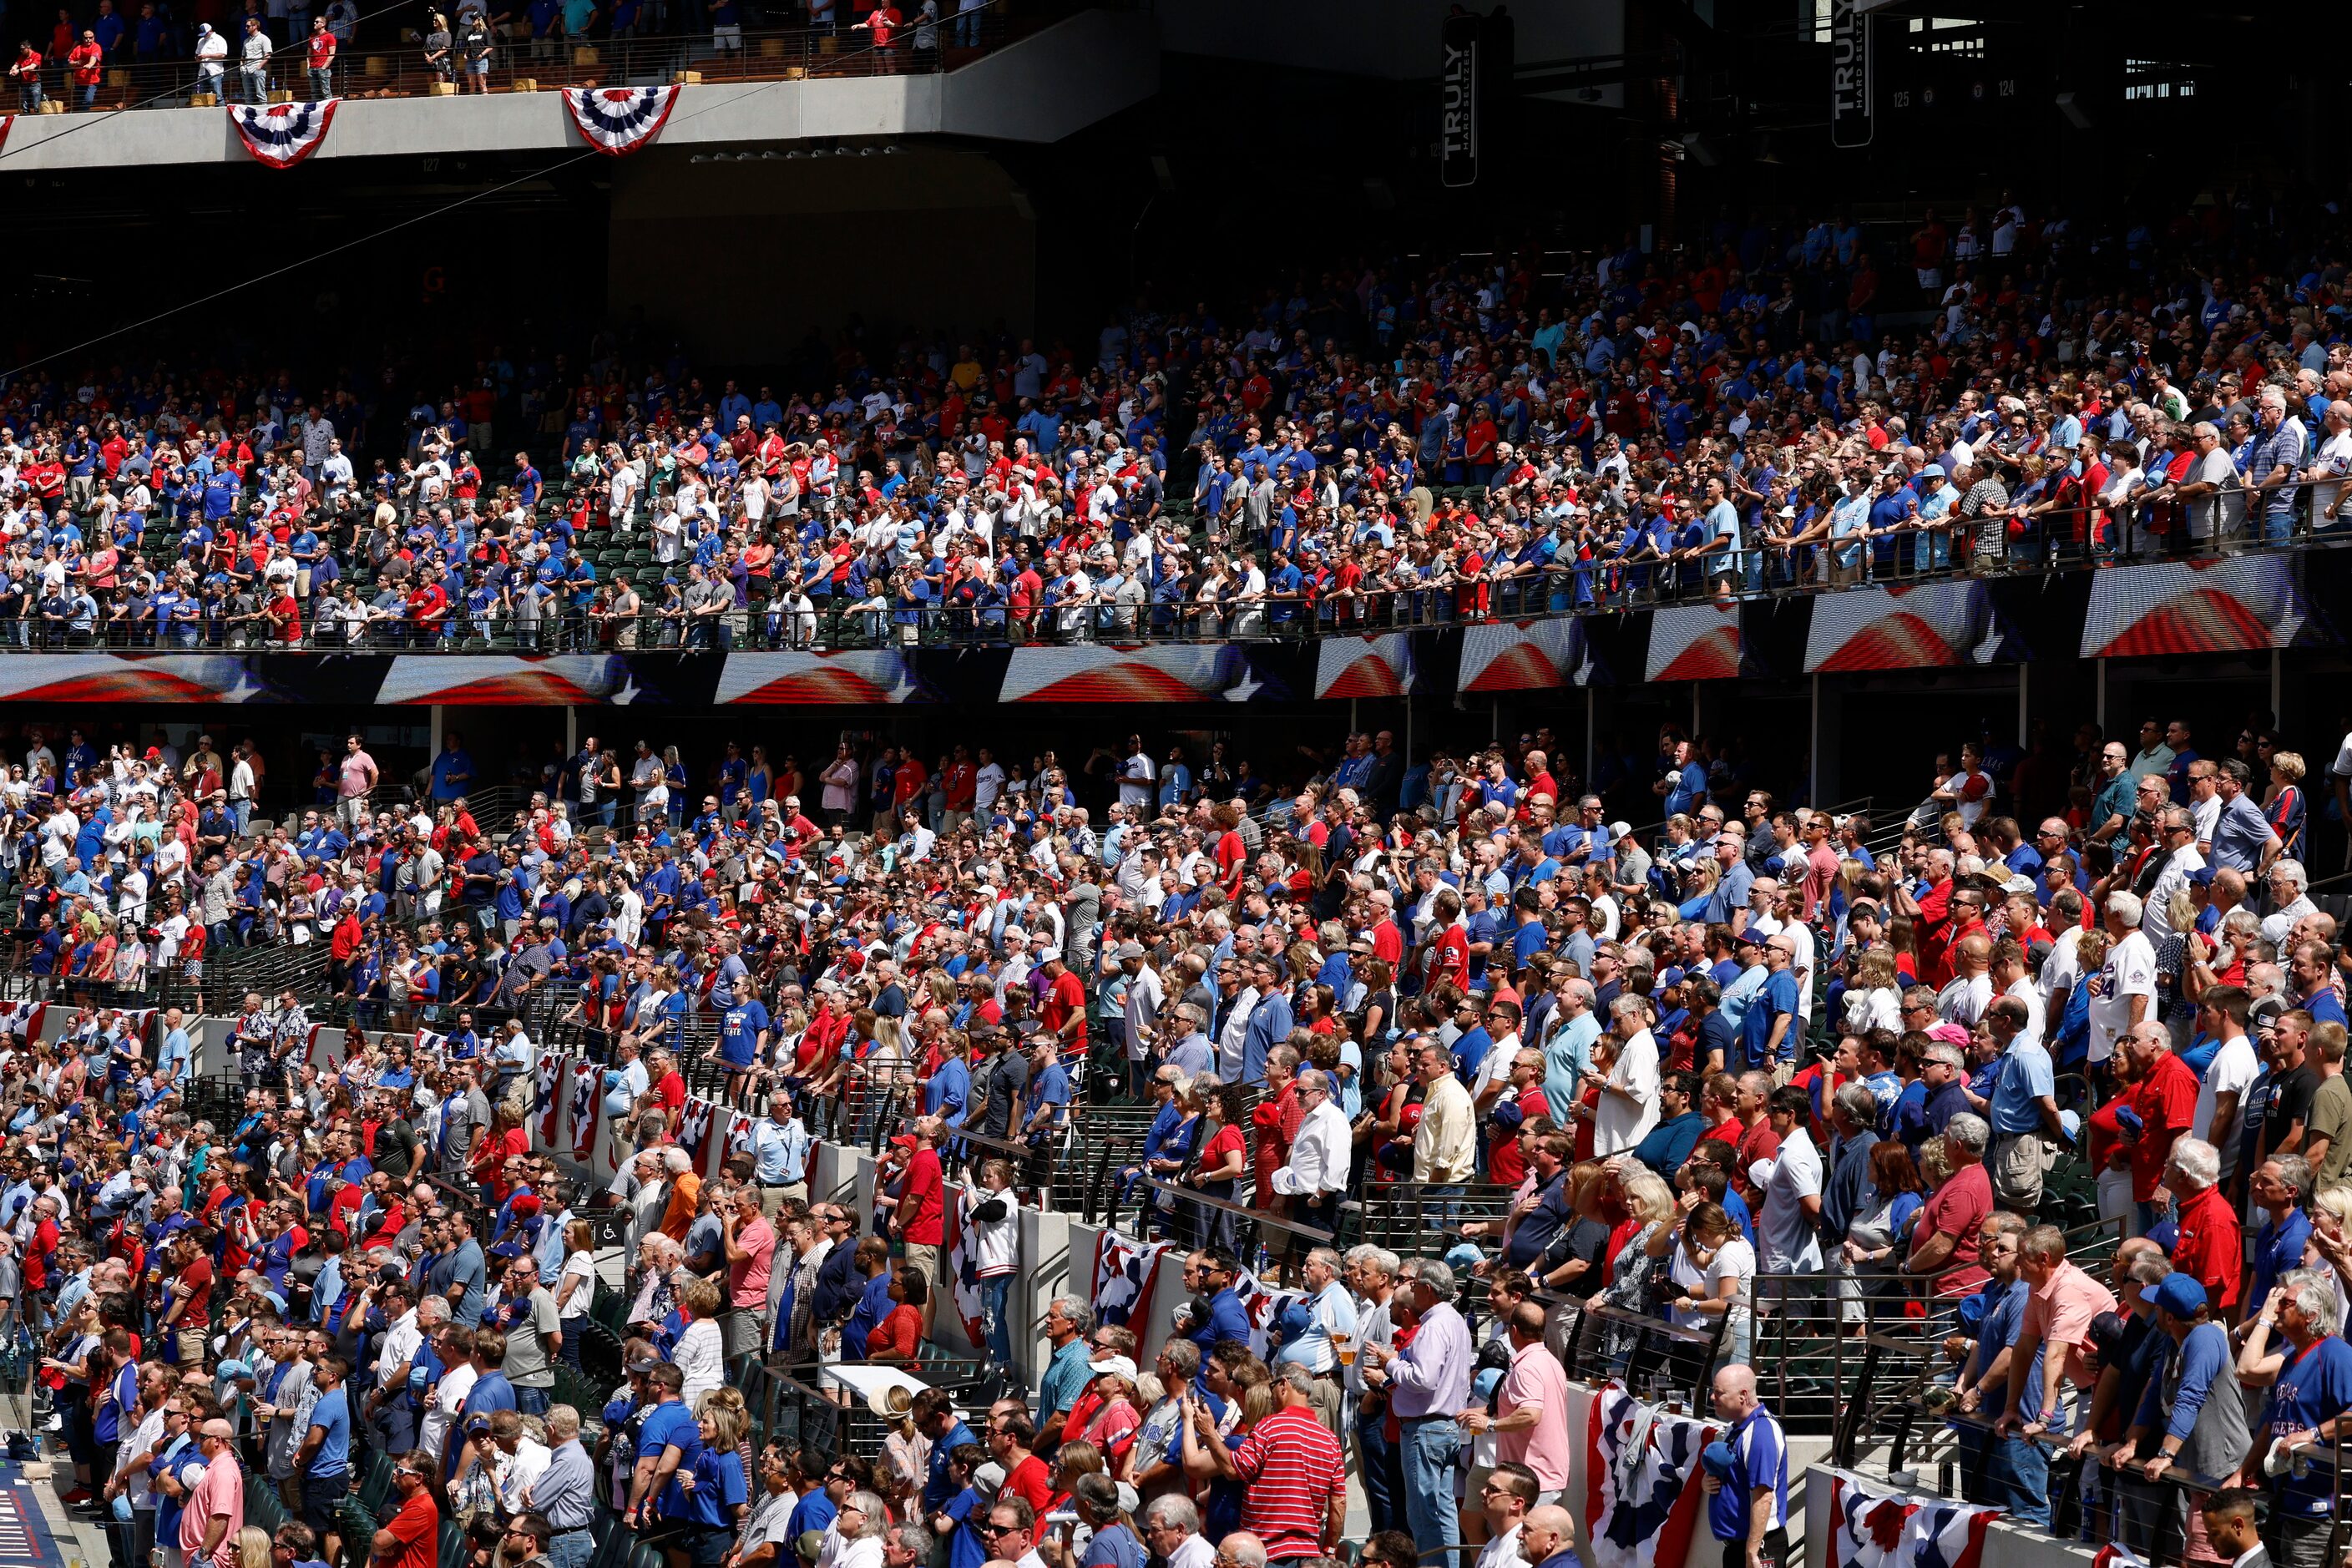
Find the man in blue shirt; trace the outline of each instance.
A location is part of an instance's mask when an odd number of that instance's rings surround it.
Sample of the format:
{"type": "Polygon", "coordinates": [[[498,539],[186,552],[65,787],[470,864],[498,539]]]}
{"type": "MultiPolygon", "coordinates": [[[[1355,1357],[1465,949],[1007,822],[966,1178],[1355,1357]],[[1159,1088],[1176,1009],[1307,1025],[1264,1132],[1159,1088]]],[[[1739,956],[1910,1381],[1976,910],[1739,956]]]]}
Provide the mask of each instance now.
{"type": "Polygon", "coordinates": [[[681,1471],[690,1476],[703,1447],[696,1415],[680,1400],[684,1375],[675,1364],[663,1362],[646,1374],[649,1386],[656,1392],[658,1402],[642,1419],[637,1438],[637,1458],[624,1518],[642,1536],[658,1529],[667,1534],[688,1518],[690,1510],[685,1490],[676,1479],[681,1471]]]}
{"type": "Polygon", "coordinates": [[[352,1363],[341,1354],[331,1353],[321,1358],[311,1372],[312,1387],[319,1394],[294,1464],[300,1479],[300,1519],[319,1535],[328,1562],[340,1562],[339,1529],[340,1505],[348,1485],[350,1466],[351,1412],[346,1385],[352,1363]]]}
{"type": "Polygon", "coordinates": [[[925,1517],[940,1512],[958,1489],[950,1479],[948,1458],[958,1446],[981,1443],[956,1413],[950,1397],[942,1390],[929,1387],[915,1394],[910,1413],[918,1429],[929,1442],[929,1461],[920,1498],[925,1517]]]}
{"type": "Polygon", "coordinates": [[[1793,1061],[1802,1026],[1799,1016],[1799,992],[1791,967],[1794,955],[1793,942],[1784,934],[1777,934],[1765,943],[1766,978],[1744,1013],[1740,1023],[1746,1068],[1769,1071],[1780,1061],[1793,1061]]]}
{"type": "Polygon", "coordinates": [[[1722,1438],[1707,1447],[1703,1459],[1709,1525],[1715,1538],[1725,1543],[1725,1568],[1778,1568],[1788,1557],[1788,1465],[1785,1436],[1780,1426],[1758,1399],[1754,1372],[1746,1365],[1731,1365],[1716,1373],[1713,1387],[1713,1408],[1727,1427],[1722,1438]]]}
{"type": "Polygon", "coordinates": [[[1198,1288],[1210,1298],[1207,1321],[1193,1324],[1187,1337],[1199,1347],[1204,1358],[1220,1340],[1234,1339],[1247,1342],[1252,1332],[1248,1315],[1233,1286],[1240,1268],[1237,1260],[1223,1251],[1212,1251],[1198,1255],[1198,1288]]]}

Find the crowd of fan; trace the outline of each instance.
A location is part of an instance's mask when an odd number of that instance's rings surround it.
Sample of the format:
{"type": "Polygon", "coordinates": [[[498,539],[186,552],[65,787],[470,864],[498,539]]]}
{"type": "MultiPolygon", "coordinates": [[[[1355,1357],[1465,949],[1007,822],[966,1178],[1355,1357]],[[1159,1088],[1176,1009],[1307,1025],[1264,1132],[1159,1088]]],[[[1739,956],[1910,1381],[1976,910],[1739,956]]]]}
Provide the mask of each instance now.
{"type": "Polygon", "coordinates": [[[785,646],[940,632],[981,639],[1250,636],[1376,622],[1415,623],[2185,552],[2294,539],[2331,527],[2352,496],[2352,346],[2344,342],[2341,265],[2285,250],[2261,214],[2225,207],[2204,225],[2089,233],[2008,206],[1949,227],[1931,218],[1902,246],[1915,279],[1884,289],[1932,308],[1924,328],[1881,321],[1878,240],[1850,220],[1727,223],[1684,250],[1411,268],[1377,264],[1274,290],[1233,315],[1138,306],[1104,329],[1091,353],[1021,340],[908,340],[884,365],[845,340],[822,381],[780,396],[600,338],[585,358],[496,350],[446,394],[403,407],[363,375],[307,398],[293,384],[109,372],[9,388],[0,629],[41,644],[426,646],[485,637],[543,647],[785,646]]]}
{"type": "Polygon", "coordinates": [[[1570,1436],[1557,1339],[1564,1300],[1614,1309],[1577,1331],[1635,1385],[1718,1360],[1717,1408],[1738,1432],[1715,1479],[1774,1505],[1717,1524],[1737,1562],[1784,1552],[1785,1461],[1749,1373],[1774,1332],[1948,1334],[1951,1414],[1987,1457],[1969,1479],[2021,1521],[2053,1521],[2047,1440],[2093,1453],[2081,1528],[2224,1562],[2237,1515],[2188,1517],[2162,1470],[2267,1492],[2273,1559],[2319,1568],[2333,1480],[2308,1458],[2352,1404],[2352,1349],[2336,1335],[2352,1268],[2352,1123],[2338,931],[2305,893],[2299,760],[2272,745],[2272,808],[2257,804],[2245,763],[2150,723],[2137,750],[2089,734],[2078,807],[2024,832],[2011,811],[2051,785],[1967,747],[1896,844],[1712,773],[1669,731],[1653,769],[1670,828],[1644,844],[1534,741],[1409,769],[1388,734],[1352,737],[1289,797],[1254,812],[1224,767],[1128,742],[1071,773],[953,752],[941,768],[846,742],[813,783],[731,754],[697,814],[646,742],[629,765],[592,740],[511,824],[475,824],[454,743],[421,807],[389,805],[356,736],[297,830],[252,819],[253,752],[30,745],[7,783],[25,964],[70,1016],[60,1040],[8,1045],[0,1289],[37,1334],[87,1501],[232,1568],[236,1485],[275,1484],[332,1562],[356,1447],[401,1454],[401,1510],[371,1545],[395,1563],[446,1510],[578,1568],[599,1500],[695,1568],[814,1548],[819,1559],[1140,1563],[1243,1531],[1274,1562],[1336,1552],[1349,1459],[1395,1563],[1486,1527],[1535,1564],[1557,1555],[1570,1436]],[[1030,1399],[1006,1300],[1024,1265],[1015,1209],[1084,1125],[1086,1099],[1124,1085],[1159,1107],[1127,1188],[1153,1232],[1181,1243],[1189,1300],[1147,1378],[1139,1332],[1056,1300],[1030,1399]],[[738,1451],[746,1414],[727,1369],[744,1354],[794,1367],[918,1357],[943,1294],[969,1295],[1008,1396],[978,1439],[938,1400],[918,1403],[878,1458],[738,1451]],[[193,1122],[188,1017],[131,1026],[122,954],[187,973],[217,947],[327,941],[327,991],[215,1000],[250,1098],[234,1125],[193,1122]],[[602,1111],[625,1145],[607,1192],[577,1191],[530,1137],[538,1050],[527,1012],[604,1061],[602,1111]],[[550,1391],[578,1354],[595,1287],[586,1208],[625,1210],[629,1387],[599,1413],[593,1458],[550,1391]],[[1307,1246],[1352,1201],[1408,1182],[1430,1203],[1508,1188],[1504,1218],[1470,1221],[1448,1259],[1307,1246]],[[813,1110],[895,1088],[911,1109],[864,1215],[809,1190],[813,1110]],[[2068,1261],[2062,1185],[2083,1160],[2121,1240],[2102,1279],[2068,1261]],[[757,1116],[716,1178],[694,1168],[688,1076],[757,1116]],[[386,1026],[333,1068],[309,1063],[313,1008],[386,1026]],[[1243,1272],[1306,1292],[1253,1352],[1243,1272]],[[971,1269],[942,1267],[952,1200],[971,1269]]]}

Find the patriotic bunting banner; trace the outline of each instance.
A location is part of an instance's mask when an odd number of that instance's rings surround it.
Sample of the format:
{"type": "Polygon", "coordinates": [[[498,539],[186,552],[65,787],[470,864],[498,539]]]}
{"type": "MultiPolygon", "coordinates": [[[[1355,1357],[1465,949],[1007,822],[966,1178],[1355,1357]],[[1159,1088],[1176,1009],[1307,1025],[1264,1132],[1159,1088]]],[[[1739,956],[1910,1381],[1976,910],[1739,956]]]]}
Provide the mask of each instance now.
{"type": "Polygon", "coordinates": [[[1595,1568],[1682,1568],[1704,1506],[1705,1489],[1698,1481],[1701,1456],[1719,1426],[1635,1400],[1621,1384],[1611,1384],[1599,1390],[1591,1404],[1587,1515],[1595,1568]]]}
{"type": "Polygon", "coordinates": [[[2280,556],[2250,556],[2117,567],[2097,574],[2093,579],[2080,649],[2081,657],[2127,657],[2256,650],[2294,646],[2314,621],[2310,608],[2295,579],[2292,562],[2280,556]]]}
{"type": "Polygon", "coordinates": [[[1000,689],[999,700],[1103,702],[1224,700],[1240,701],[1281,695],[1258,678],[1245,651],[1231,646],[1198,644],[1142,647],[1025,647],[1013,648],[1000,689]]]}
{"type": "Polygon", "coordinates": [[[420,1028],[415,1032],[413,1042],[413,1052],[419,1055],[427,1052],[440,1053],[445,1050],[446,1038],[445,1035],[420,1028]]]}
{"type": "Polygon", "coordinates": [[[1946,668],[1987,664],[2019,656],[1994,609],[1990,586],[1980,582],[1952,582],[1906,587],[1873,587],[1816,596],[1812,601],[1804,663],[1805,673],[1946,668]]]}
{"type": "Polygon", "coordinates": [[[611,156],[622,156],[639,150],[655,139],[670,115],[680,90],[677,85],[629,88],[566,89],[562,94],[565,106],[583,139],[596,151],[611,156]]]}
{"type": "Polygon", "coordinates": [[[749,1115],[730,1110],[725,1112],[728,1118],[724,1144],[724,1159],[731,1159],[738,1155],[750,1155],[752,1151],[753,1120],[749,1115]]]}
{"type": "Polygon", "coordinates": [[[1416,684],[1416,666],[1412,637],[1403,632],[1359,637],[1328,637],[1318,639],[1316,696],[1319,699],[1391,698],[1407,695],[1416,684]]]}
{"type": "Polygon", "coordinates": [[[963,1184],[948,1184],[944,1190],[944,1215],[947,1242],[947,1268],[951,1282],[952,1304],[971,1346],[977,1348],[986,1346],[984,1306],[977,1271],[976,1247],[961,1222],[967,1190],[963,1184]]]}
{"type": "Polygon", "coordinates": [[[1562,616],[1521,623],[1473,626],[1464,631],[1458,680],[1459,689],[1465,693],[1549,689],[1590,683],[1592,668],[1586,648],[1581,618],[1562,616]]]}
{"type": "Polygon", "coordinates": [[[244,658],[205,655],[136,657],[91,652],[0,661],[0,697],[20,701],[192,703],[196,702],[242,703],[268,698],[269,691],[244,658]]]}
{"type": "Polygon", "coordinates": [[[16,116],[13,114],[0,116],[0,149],[4,149],[16,116]]]}
{"type": "Polygon", "coordinates": [[[684,1103],[677,1132],[677,1143],[687,1152],[698,1172],[707,1166],[715,1107],[704,1098],[689,1096],[684,1103]]]}
{"type": "Polygon", "coordinates": [[[1250,1342],[1253,1352],[1263,1359],[1271,1353],[1270,1331],[1285,1309],[1293,1301],[1306,1300],[1303,1290],[1265,1288],[1252,1271],[1244,1267],[1233,1287],[1251,1323],[1250,1342]]]}
{"type": "Polygon", "coordinates": [[[1684,606],[1661,609],[1652,614],[1645,677],[1648,681],[1737,679],[1741,673],[1742,646],[1738,607],[1684,606]]]}
{"type": "Polygon", "coordinates": [[[628,660],[618,657],[589,655],[454,657],[426,654],[396,656],[383,678],[376,698],[378,705],[451,703],[484,706],[551,706],[593,703],[628,705],[641,694],[628,660]]]}
{"type": "Polygon", "coordinates": [[[0,1038],[37,1042],[46,1011],[46,1003],[30,1001],[16,1001],[0,1004],[0,1038]]]}
{"type": "Polygon", "coordinates": [[[1831,1534],[1833,1568],[1980,1568],[1987,1527],[2002,1510],[1886,1490],[1842,1473],[1832,1475],[1831,1534]]]}
{"type": "Polygon", "coordinates": [[[1097,1322],[1139,1327],[1148,1321],[1158,1273],[1171,1245],[1164,1242],[1139,1242],[1107,1229],[1097,1240],[1092,1283],[1092,1306],[1097,1322]]]}
{"type": "Polygon", "coordinates": [[[601,1073],[593,1063],[581,1062],[572,1067],[569,1121],[574,1158],[583,1163],[589,1162],[595,1152],[601,1109],[601,1097],[598,1091],[601,1073]]]}
{"type": "Polygon", "coordinates": [[[539,1118],[538,1142],[541,1147],[551,1149],[555,1146],[563,1099],[559,1090],[562,1071],[562,1058],[553,1052],[542,1052],[539,1058],[534,1084],[534,1104],[539,1118]]]}
{"type": "Polygon", "coordinates": [[[330,127],[341,100],[332,98],[309,102],[259,106],[240,104],[228,106],[228,115],[247,152],[257,161],[275,169],[288,169],[299,163],[319,148],[330,127]]]}
{"type": "Polygon", "coordinates": [[[908,702],[921,696],[907,656],[896,648],[827,653],[782,651],[728,654],[714,699],[719,704],[746,704],[908,702]]]}

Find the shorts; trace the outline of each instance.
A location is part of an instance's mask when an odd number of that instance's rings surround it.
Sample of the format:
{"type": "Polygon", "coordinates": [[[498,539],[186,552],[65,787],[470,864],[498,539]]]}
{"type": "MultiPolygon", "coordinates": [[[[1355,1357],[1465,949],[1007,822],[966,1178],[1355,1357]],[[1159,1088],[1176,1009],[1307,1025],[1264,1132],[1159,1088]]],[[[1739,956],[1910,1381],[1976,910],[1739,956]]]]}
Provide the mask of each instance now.
{"type": "Polygon", "coordinates": [[[908,1266],[916,1269],[929,1286],[937,1286],[940,1277],[939,1271],[940,1247],[936,1244],[918,1244],[909,1242],[904,1245],[905,1259],[908,1266]]]}
{"type": "Polygon", "coordinates": [[[322,1536],[335,1530],[341,1500],[348,1489],[348,1471],[339,1471],[327,1477],[307,1472],[301,1479],[299,1516],[304,1523],[322,1536]]]}
{"type": "Polygon", "coordinates": [[[695,1568],[718,1568],[735,1543],[735,1531],[723,1527],[712,1528],[696,1527],[688,1544],[689,1560],[695,1568]]]}
{"type": "Polygon", "coordinates": [[[179,1364],[184,1367],[204,1363],[207,1358],[207,1329],[183,1329],[176,1331],[179,1364]]]}
{"type": "Polygon", "coordinates": [[[2055,1162],[2056,1147],[2035,1132],[1997,1135],[1994,1155],[1988,1173],[1996,1197],[2006,1206],[2031,1214],[2040,1206],[2045,1174],[2055,1162]]]}

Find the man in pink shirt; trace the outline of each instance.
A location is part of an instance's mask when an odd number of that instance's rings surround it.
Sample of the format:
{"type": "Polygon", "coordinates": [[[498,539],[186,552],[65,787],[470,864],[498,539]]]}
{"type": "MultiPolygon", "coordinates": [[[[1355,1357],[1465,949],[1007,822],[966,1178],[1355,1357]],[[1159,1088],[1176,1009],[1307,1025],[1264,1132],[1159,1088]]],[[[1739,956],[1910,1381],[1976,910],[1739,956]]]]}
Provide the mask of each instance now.
{"type": "Polygon", "coordinates": [[[237,1539],[244,1523],[243,1476],[236,1455],[234,1430],[226,1420],[215,1418],[202,1424],[197,1442],[205,1462],[203,1475],[192,1489],[183,1510],[179,1545],[190,1568],[198,1568],[208,1558],[220,1568],[237,1568],[239,1559],[237,1539]]]}
{"type": "Polygon", "coordinates": [[[723,1245],[728,1262],[728,1316],[723,1320],[725,1352],[730,1361],[740,1354],[755,1353],[767,1342],[765,1317],[776,1237],[762,1212],[760,1188],[748,1184],[735,1190],[723,1210],[723,1245]]]}
{"type": "Polygon", "coordinates": [[[1514,1309],[1508,1327],[1512,1353],[1511,1365],[1498,1389],[1496,1415],[1474,1407],[1458,1417],[1464,1430],[1475,1435],[1490,1429],[1495,1433],[1496,1463],[1520,1463],[1535,1474],[1539,1489],[1538,1505],[1557,1502],[1568,1483],[1570,1450],[1568,1419],[1568,1389],[1563,1363],[1544,1346],[1545,1309],[1529,1300],[1514,1309]]]}
{"type": "Polygon", "coordinates": [[[2116,1298],[2098,1280],[2066,1258],[2064,1232],[2054,1226],[2042,1225],[2028,1231],[2020,1245],[2020,1271],[2031,1289],[2010,1356],[2011,1366],[2033,1366],[2035,1351],[2042,1348],[2040,1387],[2027,1389],[2025,1377],[2012,1378],[2008,1407],[1997,1428],[2003,1435],[2019,1434],[2031,1441],[2055,1422],[2059,1416],[2058,1390],[2063,1380],[2087,1393],[2092,1382],[2084,1351],[2089,1342],[2092,1319],[2117,1309],[2116,1298]]]}

